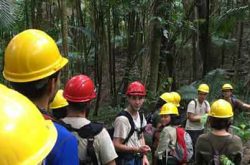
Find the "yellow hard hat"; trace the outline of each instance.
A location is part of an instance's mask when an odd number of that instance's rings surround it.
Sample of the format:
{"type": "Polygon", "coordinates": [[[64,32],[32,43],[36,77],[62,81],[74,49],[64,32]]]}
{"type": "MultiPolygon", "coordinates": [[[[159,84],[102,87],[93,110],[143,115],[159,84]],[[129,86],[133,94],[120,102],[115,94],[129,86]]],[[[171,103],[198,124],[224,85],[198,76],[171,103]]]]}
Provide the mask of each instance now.
{"type": "Polygon", "coordinates": [[[29,29],[22,32],[15,36],[9,43],[5,51],[4,60],[4,66],[3,75],[6,80],[13,82],[29,82],[42,79],[47,77],[53,74],[61,69],[66,65],[68,61],[66,58],[62,57],[54,40],[48,35],[42,31],[33,29],[29,29]]]}
{"type": "Polygon", "coordinates": [[[169,102],[172,103],[174,102],[174,99],[172,94],[168,92],[163,93],[160,97],[162,99],[167,103],[169,102]]]}
{"type": "Polygon", "coordinates": [[[50,105],[50,107],[49,105],[50,109],[55,109],[64,107],[68,105],[68,104],[67,100],[63,97],[63,90],[61,89],[59,90],[57,91],[59,92],[57,92],[55,97],[53,101],[50,105]]]}
{"type": "Polygon", "coordinates": [[[222,90],[232,90],[233,88],[231,84],[225,84],[222,86],[222,90]]]}
{"type": "Polygon", "coordinates": [[[57,132],[51,120],[45,120],[35,105],[24,96],[19,93],[4,86],[0,84],[0,149],[0,165],[32,165],[40,163],[48,154],[52,149],[56,141],[57,137],[57,132]]]}
{"type": "Polygon", "coordinates": [[[200,84],[198,88],[198,91],[206,93],[209,93],[209,86],[206,84],[200,84]]]}
{"type": "Polygon", "coordinates": [[[179,93],[175,92],[171,92],[171,93],[173,97],[173,101],[175,101],[173,103],[178,107],[181,105],[179,104],[181,100],[181,97],[179,93]]]}
{"type": "Polygon", "coordinates": [[[216,101],[212,104],[211,109],[208,115],[212,117],[221,118],[228,118],[233,116],[233,112],[232,107],[230,103],[222,99],[220,99],[216,101]]]}
{"type": "Polygon", "coordinates": [[[166,103],[161,107],[160,112],[159,114],[162,115],[172,114],[179,115],[179,113],[177,107],[172,103],[166,103]]]}

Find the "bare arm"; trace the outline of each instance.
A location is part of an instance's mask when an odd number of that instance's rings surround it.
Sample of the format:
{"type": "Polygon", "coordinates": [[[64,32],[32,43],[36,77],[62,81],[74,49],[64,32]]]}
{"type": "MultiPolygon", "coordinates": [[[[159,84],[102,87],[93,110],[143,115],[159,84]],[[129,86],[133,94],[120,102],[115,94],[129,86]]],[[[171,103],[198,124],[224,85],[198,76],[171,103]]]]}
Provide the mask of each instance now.
{"type": "Polygon", "coordinates": [[[146,145],[143,133],[142,134],[142,139],[141,137],[142,146],[144,146],[146,152],[144,153],[142,154],[144,154],[143,157],[143,165],[149,165],[150,164],[147,157],[146,153],[150,151],[151,150],[149,146],[147,145],[146,145]]]}
{"type": "Polygon", "coordinates": [[[236,99],[237,104],[243,109],[245,109],[250,110],[250,104],[248,104],[238,99],[236,99]]]}
{"type": "Polygon", "coordinates": [[[197,115],[193,113],[188,112],[187,117],[190,121],[195,122],[200,122],[201,116],[199,115],[197,115]]]}
{"type": "Polygon", "coordinates": [[[137,153],[139,152],[139,148],[137,147],[130,147],[124,144],[123,143],[124,139],[120,138],[114,137],[113,142],[114,146],[116,150],[116,151],[132,153],[137,153]]]}
{"type": "Polygon", "coordinates": [[[116,164],[115,160],[113,160],[107,163],[105,164],[108,165],[116,165],[116,164]]]}
{"type": "Polygon", "coordinates": [[[244,103],[242,104],[243,108],[244,108],[248,110],[250,110],[250,104],[244,103]]]}

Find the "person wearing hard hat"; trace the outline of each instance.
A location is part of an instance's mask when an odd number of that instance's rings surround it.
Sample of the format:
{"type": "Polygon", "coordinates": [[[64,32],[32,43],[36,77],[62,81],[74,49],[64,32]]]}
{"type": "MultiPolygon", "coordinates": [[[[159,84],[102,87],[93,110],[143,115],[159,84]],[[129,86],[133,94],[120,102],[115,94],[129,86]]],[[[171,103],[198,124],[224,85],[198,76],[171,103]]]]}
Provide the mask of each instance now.
{"type": "MultiPolygon", "coordinates": [[[[196,142],[199,136],[204,133],[204,126],[206,122],[207,118],[207,114],[210,110],[210,106],[206,98],[209,92],[209,86],[206,84],[200,84],[198,88],[198,98],[193,100],[189,102],[187,109],[187,120],[185,128],[186,130],[190,135],[192,139],[193,147],[195,147],[196,142]]],[[[195,148],[194,151],[195,153],[195,148]]]]}
{"type": "Polygon", "coordinates": [[[45,120],[35,105],[23,95],[1,84],[0,85],[0,149],[0,165],[18,165],[22,164],[29,165],[36,165],[44,163],[44,159],[49,153],[52,149],[55,144],[57,137],[57,133],[56,129],[53,124],[50,120],[45,120]]]}
{"type": "Polygon", "coordinates": [[[159,143],[160,135],[161,132],[163,128],[160,121],[161,117],[160,118],[159,112],[161,107],[168,102],[169,102],[173,103],[174,101],[173,95],[169,92],[166,92],[162,93],[157,101],[153,110],[147,117],[147,123],[148,123],[145,130],[147,131],[148,127],[151,126],[152,138],[152,148],[151,146],[152,151],[152,155],[153,161],[152,159],[152,164],[156,164],[156,159],[154,156],[155,151],[159,143]]]}
{"type": "Polygon", "coordinates": [[[233,96],[233,88],[231,84],[226,83],[226,84],[223,85],[221,89],[222,93],[222,99],[223,99],[229,102],[232,106],[234,113],[239,113],[239,110],[247,109],[250,110],[250,104],[245,103],[242,101],[238,99],[233,96]]]}
{"type": "Polygon", "coordinates": [[[177,119],[179,115],[179,114],[178,110],[175,104],[171,103],[165,103],[161,108],[159,113],[161,117],[161,124],[163,128],[160,134],[159,144],[158,145],[156,150],[154,154],[157,159],[157,160],[154,165],[158,165],[160,164],[164,165],[169,164],[178,164],[187,163],[188,160],[192,158],[193,153],[193,149],[192,142],[191,138],[189,134],[185,132],[183,128],[179,127],[179,121],[175,119],[177,119]],[[183,157],[178,157],[177,152],[176,144],[177,142],[177,134],[182,137],[185,141],[184,141],[186,148],[185,152],[186,156],[184,159],[184,155],[180,155],[183,157]]]}
{"type": "Polygon", "coordinates": [[[161,94],[155,105],[153,112],[151,112],[149,117],[147,117],[147,121],[148,123],[152,123],[153,127],[157,128],[159,126],[156,126],[160,123],[160,119],[159,110],[165,103],[169,102],[174,103],[174,99],[173,95],[169,92],[163,92],[165,93],[161,94]]]}
{"type": "Polygon", "coordinates": [[[76,131],[73,131],[79,142],[78,151],[79,149],[79,154],[78,154],[81,164],[88,164],[99,165],[103,164],[108,165],[115,165],[115,158],[117,158],[117,155],[111,139],[107,131],[102,124],[98,123],[93,123],[88,119],[88,115],[90,110],[92,100],[96,98],[95,86],[92,80],[88,76],[84,75],[77,75],[73,77],[66,83],[63,95],[69,104],[67,111],[67,116],[61,120],[70,126],[76,131]]]}
{"type": "Polygon", "coordinates": [[[46,33],[40,30],[32,29],[28,29],[18,34],[11,39],[5,51],[4,58],[4,64],[3,75],[6,80],[8,80],[13,88],[27,97],[35,104],[43,115],[45,119],[52,120],[57,130],[58,137],[55,145],[50,153],[46,158],[45,163],[52,165],[74,165],[79,164],[77,145],[77,139],[67,130],[62,126],[58,124],[48,112],[49,104],[54,98],[60,83],[60,77],[62,68],[68,63],[68,60],[61,55],[55,41],[46,33]]]}
{"type": "Polygon", "coordinates": [[[138,164],[149,165],[148,159],[146,154],[151,150],[149,146],[145,144],[144,134],[143,133],[143,129],[146,125],[146,120],[143,114],[139,112],[144,102],[146,94],[146,90],[143,84],[138,81],[134,81],[128,85],[126,93],[128,102],[128,106],[124,111],[127,115],[123,115],[117,116],[115,120],[114,125],[113,143],[115,147],[118,154],[117,164],[122,165],[136,165],[138,164]]]}
{"type": "Polygon", "coordinates": [[[57,119],[58,120],[63,118],[66,117],[67,113],[67,108],[68,104],[67,100],[63,97],[63,91],[61,88],[57,93],[53,101],[50,103],[49,108],[52,113],[53,117],[57,119]]]}
{"type": "Polygon", "coordinates": [[[229,164],[240,165],[241,163],[243,152],[243,148],[241,139],[236,135],[231,134],[227,131],[232,123],[232,119],[234,115],[231,104],[226,101],[222,99],[219,99],[212,104],[211,109],[208,115],[208,122],[213,131],[206,134],[201,135],[198,139],[196,145],[195,164],[199,165],[204,164],[216,164],[216,162],[220,164],[229,164]]]}

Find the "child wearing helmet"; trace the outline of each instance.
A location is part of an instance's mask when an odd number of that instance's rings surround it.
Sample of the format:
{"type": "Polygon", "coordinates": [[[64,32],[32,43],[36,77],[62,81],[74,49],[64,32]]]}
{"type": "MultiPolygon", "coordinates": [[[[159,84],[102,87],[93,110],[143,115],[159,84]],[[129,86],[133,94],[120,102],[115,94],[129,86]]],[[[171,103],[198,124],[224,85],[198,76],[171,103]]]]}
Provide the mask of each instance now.
{"type": "MultiPolygon", "coordinates": [[[[170,103],[165,103],[160,110],[161,122],[161,124],[163,128],[160,134],[160,137],[158,146],[155,152],[155,156],[157,159],[157,165],[177,164],[181,163],[177,160],[175,152],[176,153],[177,133],[177,129],[179,126],[179,121],[175,119],[178,118],[179,115],[177,107],[174,104],[170,103]]],[[[192,156],[193,150],[192,144],[190,144],[191,148],[189,150],[191,151],[191,155],[189,155],[189,160],[192,156]]],[[[190,136],[186,133],[189,139],[189,143],[191,143],[192,143],[190,136]]],[[[184,128],[179,128],[183,130],[184,132],[184,128]]],[[[187,162],[182,162],[185,163],[187,162]]]]}
{"type": "MultiPolygon", "coordinates": [[[[171,103],[177,106],[179,103],[177,99],[175,100],[175,94],[172,92],[166,92],[162,94],[161,93],[160,97],[157,102],[155,107],[156,111],[154,113],[152,118],[154,130],[152,140],[152,152],[153,160],[152,164],[155,165],[157,164],[156,156],[155,158],[154,155],[155,151],[159,144],[160,134],[162,130],[166,125],[162,125],[161,120],[161,115],[159,113],[160,109],[163,105],[167,103],[171,103]]],[[[179,116],[177,117],[175,117],[175,121],[180,124],[180,120],[179,116]]]]}
{"type": "Polygon", "coordinates": [[[61,88],[56,94],[55,98],[54,99],[50,105],[49,107],[52,113],[53,117],[57,119],[58,120],[63,118],[66,117],[67,113],[67,108],[68,104],[67,100],[63,97],[63,91],[61,88]]]}
{"type": "Polygon", "coordinates": [[[206,134],[201,135],[198,139],[196,144],[195,165],[215,163],[216,160],[218,164],[223,162],[231,164],[240,165],[242,158],[242,152],[243,148],[241,139],[236,135],[231,134],[227,131],[232,123],[233,112],[232,107],[228,102],[222,99],[219,99],[212,104],[211,109],[208,115],[208,122],[213,131],[206,134]]]}
{"type": "Polygon", "coordinates": [[[130,83],[128,87],[126,92],[128,103],[129,103],[127,107],[123,112],[129,115],[128,117],[123,115],[116,117],[114,124],[114,128],[113,143],[115,147],[118,154],[117,164],[122,165],[131,165],[138,164],[149,165],[146,153],[150,151],[150,146],[146,145],[143,133],[143,129],[146,125],[146,121],[144,115],[138,113],[144,103],[144,99],[146,95],[146,91],[144,85],[137,81],[133,81],[135,82],[130,83]],[[131,120],[127,118],[130,117],[131,120]],[[130,124],[130,120],[132,123],[130,124]]]}

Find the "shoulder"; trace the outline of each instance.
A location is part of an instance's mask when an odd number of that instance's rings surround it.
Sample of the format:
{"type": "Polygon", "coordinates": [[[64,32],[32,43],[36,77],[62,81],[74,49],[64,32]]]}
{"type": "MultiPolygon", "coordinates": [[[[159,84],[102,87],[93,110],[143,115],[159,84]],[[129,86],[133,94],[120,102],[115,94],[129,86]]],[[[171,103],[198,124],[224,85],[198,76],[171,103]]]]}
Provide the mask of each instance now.
{"type": "Polygon", "coordinates": [[[209,134],[203,134],[201,135],[200,135],[197,141],[200,142],[205,142],[203,141],[208,142],[209,137],[210,138],[209,134]]]}
{"type": "Polygon", "coordinates": [[[243,148],[243,144],[240,138],[241,137],[235,136],[237,135],[232,135],[230,138],[229,136],[230,140],[231,141],[229,141],[227,146],[228,150],[236,153],[237,152],[242,152],[243,148]]]}
{"type": "Polygon", "coordinates": [[[175,128],[171,126],[167,126],[163,128],[162,132],[169,134],[170,134],[170,132],[176,131],[176,128],[175,128]]]}
{"type": "Polygon", "coordinates": [[[130,128],[130,123],[127,117],[125,116],[120,116],[116,117],[116,118],[114,122],[114,128],[116,129],[117,128],[121,129],[122,128],[130,128]]]}
{"type": "Polygon", "coordinates": [[[236,135],[232,135],[232,139],[231,137],[232,141],[234,141],[240,143],[242,143],[242,141],[240,137],[236,135]]]}
{"type": "Polygon", "coordinates": [[[204,101],[206,105],[210,105],[210,103],[206,100],[204,101]]]}
{"type": "Polygon", "coordinates": [[[196,100],[194,99],[193,99],[189,101],[188,105],[195,105],[196,104],[196,100]]]}
{"type": "MultiPolygon", "coordinates": [[[[106,143],[110,141],[111,139],[109,134],[107,130],[106,131],[106,127],[105,129],[104,127],[100,133],[96,135],[96,138],[101,142],[106,143]]],[[[113,145],[112,142],[111,144],[113,145]]]]}
{"type": "Polygon", "coordinates": [[[115,122],[120,122],[125,123],[129,122],[129,120],[126,116],[122,115],[119,116],[118,115],[115,119],[115,122]]]}
{"type": "Polygon", "coordinates": [[[67,139],[69,140],[73,140],[77,141],[74,135],[66,129],[66,128],[59,124],[54,122],[54,125],[56,128],[58,136],[58,140],[62,140],[62,141],[66,139],[67,141],[67,139]]]}

